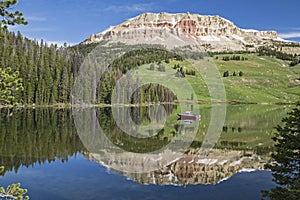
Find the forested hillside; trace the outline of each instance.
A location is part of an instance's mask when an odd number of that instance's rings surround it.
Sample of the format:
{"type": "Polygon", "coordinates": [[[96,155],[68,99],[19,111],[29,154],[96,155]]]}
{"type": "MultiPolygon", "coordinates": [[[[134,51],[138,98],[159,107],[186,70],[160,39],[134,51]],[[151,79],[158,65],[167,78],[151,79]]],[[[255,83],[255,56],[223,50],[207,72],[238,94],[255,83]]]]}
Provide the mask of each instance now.
{"type": "MultiPolygon", "coordinates": [[[[35,41],[25,38],[19,33],[16,34],[12,32],[2,31],[1,35],[0,52],[0,69],[10,68],[12,72],[19,72],[19,77],[23,83],[22,90],[17,91],[20,94],[14,94],[14,101],[22,105],[52,105],[62,103],[64,104],[71,103],[71,96],[73,84],[80,66],[86,55],[94,48],[87,45],[80,45],[73,47],[58,47],[52,44],[50,45],[42,41],[35,41]]],[[[149,48],[128,53],[116,60],[109,66],[109,70],[102,73],[101,79],[97,80],[97,90],[96,103],[110,103],[110,99],[111,93],[118,78],[129,70],[134,68],[142,64],[156,62],[167,61],[170,59],[180,59],[174,54],[161,49],[149,48]]],[[[136,99],[132,99],[132,103],[139,103],[147,101],[165,101],[172,102],[174,99],[172,92],[161,86],[152,84],[143,87],[135,94],[136,99]],[[164,94],[168,94],[167,99],[158,93],[164,89],[164,94]],[[136,95],[142,96],[148,98],[141,98],[136,95]]],[[[129,80],[128,84],[134,84],[138,80],[129,80]]],[[[103,48],[104,51],[109,53],[110,49],[103,48]]],[[[14,102],[2,102],[2,104],[11,104],[14,102]]],[[[112,48],[119,48],[118,45],[112,48]]]]}
{"type": "Polygon", "coordinates": [[[74,50],[70,50],[69,48],[59,48],[54,45],[49,45],[42,41],[40,42],[30,40],[24,37],[19,33],[16,34],[12,32],[4,31],[1,33],[0,54],[0,68],[6,68],[10,67],[12,71],[19,71],[20,77],[23,83],[23,90],[19,96],[18,102],[22,104],[40,104],[38,105],[46,104],[65,103],[70,101],[70,94],[74,78],[74,73],[80,65],[84,56],[74,50]]]}

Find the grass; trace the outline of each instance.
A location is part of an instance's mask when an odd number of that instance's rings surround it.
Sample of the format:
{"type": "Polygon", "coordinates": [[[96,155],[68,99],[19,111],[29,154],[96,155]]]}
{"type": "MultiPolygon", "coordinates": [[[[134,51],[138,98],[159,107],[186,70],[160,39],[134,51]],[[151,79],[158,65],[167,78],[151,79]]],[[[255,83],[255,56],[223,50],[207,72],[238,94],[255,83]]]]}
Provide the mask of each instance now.
{"type": "MultiPolygon", "coordinates": [[[[165,72],[161,72],[156,69],[153,71],[149,70],[149,64],[148,64],[140,66],[136,71],[135,69],[133,76],[135,77],[139,77],[139,81],[140,79],[143,84],[151,83],[155,83],[160,84],[172,90],[174,94],[176,94],[178,100],[181,101],[186,101],[191,100],[192,93],[194,92],[193,88],[190,85],[188,80],[184,78],[179,78],[175,76],[176,70],[175,70],[170,67],[166,67],[166,71],[165,72]]],[[[201,85],[201,83],[198,78],[197,80],[201,85]]]]}
{"type": "MultiPolygon", "coordinates": [[[[270,57],[260,57],[254,54],[250,54],[246,55],[241,55],[249,59],[246,61],[230,61],[214,60],[221,73],[228,70],[231,76],[224,78],[222,78],[224,82],[227,94],[228,101],[252,102],[261,103],[289,103],[296,102],[300,96],[299,83],[297,83],[300,73],[299,66],[295,67],[289,67],[287,62],[270,57]],[[238,72],[242,71],[244,75],[242,77],[236,76],[232,76],[232,72],[238,72]]],[[[219,58],[223,56],[220,54],[219,58]]]]}
{"type": "MultiPolygon", "coordinates": [[[[300,93],[300,65],[289,67],[289,63],[272,57],[261,57],[255,54],[243,54],[239,55],[249,59],[245,61],[223,61],[222,57],[228,55],[224,54],[225,55],[218,55],[218,59],[215,57],[209,61],[204,61],[204,66],[198,66],[199,71],[203,71],[205,67],[216,67],[221,75],[222,76],[225,71],[229,71],[230,77],[221,77],[225,87],[227,99],[227,102],[254,103],[260,103],[262,104],[267,103],[271,104],[278,103],[294,103],[299,101],[300,93]],[[241,70],[243,72],[243,76],[232,76],[235,71],[237,75],[241,70]]],[[[186,75],[186,79],[193,88],[197,97],[200,102],[210,102],[210,96],[205,82],[199,72],[194,76],[186,75]]],[[[179,64],[189,70],[195,68],[187,61],[179,61],[171,60],[168,64],[164,63],[166,66],[166,72],[150,72],[153,76],[149,77],[149,81],[156,79],[160,81],[170,81],[169,79],[163,80],[164,76],[174,76],[175,72],[172,68],[175,64],[179,64]]],[[[142,66],[142,73],[148,75],[147,66],[142,66]]],[[[185,99],[189,99],[190,94],[182,94],[183,96],[186,95],[185,99]]],[[[176,89],[178,89],[180,95],[181,95],[182,86],[176,89]]],[[[144,78],[147,79],[146,75],[144,78]]]]}

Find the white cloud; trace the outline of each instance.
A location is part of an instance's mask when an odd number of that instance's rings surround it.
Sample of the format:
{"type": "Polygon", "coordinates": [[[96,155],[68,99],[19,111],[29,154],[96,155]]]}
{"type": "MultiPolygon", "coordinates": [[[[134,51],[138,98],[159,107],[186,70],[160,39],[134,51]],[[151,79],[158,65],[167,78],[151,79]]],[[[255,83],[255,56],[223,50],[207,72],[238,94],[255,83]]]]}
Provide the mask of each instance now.
{"type": "Polygon", "coordinates": [[[44,17],[34,16],[24,16],[25,20],[30,21],[42,22],[48,20],[44,17]]]}
{"type": "Polygon", "coordinates": [[[52,32],[57,30],[55,28],[43,27],[31,27],[30,25],[26,26],[21,26],[21,25],[19,26],[10,26],[9,29],[11,31],[20,31],[25,33],[29,33],[44,32],[52,32]]]}
{"type": "Polygon", "coordinates": [[[34,27],[36,28],[27,28],[25,29],[24,27],[23,32],[31,32],[29,33],[34,32],[52,32],[57,30],[54,28],[39,27],[34,27]]]}
{"type": "Polygon", "coordinates": [[[47,41],[49,40],[45,41],[48,45],[55,44],[57,44],[58,48],[59,47],[65,46],[64,45],[66,42],[67,46],[72,46],[78,44],[76,43],[69,42],[65,41],[47,41]]]}
{"type": "Polygon", "coordinates": [[[140,4],[124,5],[113,5],[106,8],[104,10],[108,11],[117,12],[121,12],[128,11],[126,12],[136,11],[141,12],[146,11],[152,9],[153,5],[153,3],[146,3],[144,4],[140,4]]]}
{"type": "Polygon", "coordinates": [[[287,33],[279,33],[279,37],[284,38],[282,39],[296,38],[300,38],[300,32],[291,32],[287,33]]]}

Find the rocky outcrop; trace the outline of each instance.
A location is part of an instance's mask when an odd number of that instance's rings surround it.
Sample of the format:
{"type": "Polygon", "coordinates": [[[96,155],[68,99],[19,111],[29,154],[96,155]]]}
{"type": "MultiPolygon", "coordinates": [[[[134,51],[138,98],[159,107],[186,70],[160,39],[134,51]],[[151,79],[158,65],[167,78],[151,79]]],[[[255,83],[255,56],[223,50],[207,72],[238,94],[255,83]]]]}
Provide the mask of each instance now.
{"type": "Polygon", "coordinates": [[[188,13],[178,14],[161,13],[157,14],[151,13],[145,13],[133,18],[127,20],[119,25],[110,27],[109,29],[97,34],[93,34],[86,39],[83,43],[94,43],[106,40],[113,42],[123,42],[129,44],[140,44],[144,43],[149,44],[162,44],[170,48],[189,45],[200,45],[214,51],[229,50],[246,50],[247,46],[255,46],[264,45],[271,42],[273,40],[279,40],[278,35],[275,31],[261,31],[240,29],[230,21],[218,16],[208,16],[188,13]]]}

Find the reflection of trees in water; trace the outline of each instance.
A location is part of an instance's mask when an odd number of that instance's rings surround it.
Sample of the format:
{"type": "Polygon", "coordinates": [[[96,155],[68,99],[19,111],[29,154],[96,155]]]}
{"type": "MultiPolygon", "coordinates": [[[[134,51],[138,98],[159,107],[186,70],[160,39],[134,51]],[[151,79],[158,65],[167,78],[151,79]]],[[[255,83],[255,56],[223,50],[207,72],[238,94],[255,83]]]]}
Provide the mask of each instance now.
{"type": "Polygon", "coordinates": [[[182,134],[193,133],[195,129],[195,127],[194,123],[197,123],[197,120],[196,122],[192,121],[188,121],[187,119],[187,122],[182,121],[184,122],[179,121],[179,123],[175,124],[174,123],[174,127],[176,131],[175,133],[180,134],[182,134]]]}
{"type": "Polygon", "coordinates": [[[139,107],[131,107],[130,110],[130,116],[136,124],[141,124],[150,122],[150,120],[151,118],[156,120],[156,122],[160,122],[161,121],[166,117],[172,114],[173,110],[177,108],[177,105],[173,104],[164,104],[160,106],[139,107]]]}
{"type": "Polygon", "coordinates": [[[249,147],[247,142],[234,141],[230,141],[224,140],[217,143],[216,148],[223,149],[241,150],[243,150],[246,152],[247,150],[251,150],[255,152],[258,155],[267,155],[274,150],[274,147],[271,145],[260,145],[249,148],[251,147],[249,147]]]}
{"type": "Polygon", "coordinates": [[[112,108],[109,107],[97,109],[97,117],[99,120],[100,126],[103,130],[106,135],[110,140],[112,142],[120,148],[124,149],[126,151],[140,153],[150,152],[161,149],[168,144],[175,135],[173,134],[175,131],[173,126],[169,127],[160,127],[155,124],[160,122],[165,118],[172,114],[173,110],[176,110],[177,106],[173,104],[163,104],[158,107],[156,106],[133,107],[129,108],[129,113],[128,111],[128,107],[117,107],[115,111],[114,110],[117,119],[114,119],[112,113],[112,108]],[[135,130],[139,134],[146,137],[138,137],[132,136],[126,133],[118,127],[115,120],[118,120],[119,122],[125,130],[135,130]],[[148,126],[150,122],[154,123],[154,126],[148,126]],[[140,128],[139,125],[145,125],[145,128],[140,128]],[[128,118],[132,118],[132,123],[129,122],[128,118]],[[154,118],[154,122],[150,120],[154,118]]]}
{"type": "Polygon", "coordinates": [[[0,121],[0,165],[5,166],[5,170],[11,171],[12,170],[18,171],[19,167],[23,165],[27,167],[36,163],[42,163],[46,161],[50,162],[58,159],[63,162],[67,160],[69,156],[73,155],[77,152],[85,150],[76,132],[71,115],[71,110],[41,109],[24,109],[19,111],[15,111],[11,117],[6,117],[7,110],[1,108],[0,113],[1,114],[0,121]]]}
{"type": "Polygon", "coordinates": [[[238,147],[247,144],[244,142],[232,142],[226,141],[222,141],[220,142],[222,146],[226,146],[234,148],[234,147],[238,147]]]}
{"type": "MultiPolygon", "coordinates": [[[[121,106],[113,109],[116,109],[115,114],[116,112],[116,119],[113,118],[112,111],[111,107],[103,107],[96,110],[96,114],[99,121],[100,125],[103,130],[108,130],[108,131],[117,126],[115,120],[119,120],[120,124],[121,123],[127,124],[129,118],[132,118],[133,122],[137,125],[142,124],[146,124],[150,122],[151,118],[157,120],[157,122],[161,121],[164,117],[171,115],[173,111],[177,109],[177,105],[175,104],[163,104],[159,106],[144,106],[130,107],[130,112],[127,112],[127,107],[121,106]],[[166,114],[167,116],[164,115],[166,114]]],[[[133,124],[129,124],[127,125],[131,125],[133,124]]]]}
{"type": "Polygon", "coordinates": [[[223,125],[222,131],[226,133],[230,131],[230,129],[233,133],[236,132],[241,133],[242,132],[242,128],[240,127],[233,127],[235,126],[229,127],[225,125],[224,127],[223,125]]]}

